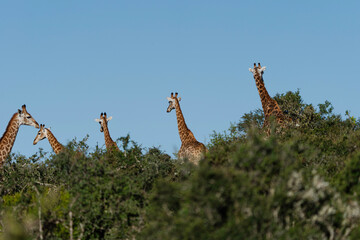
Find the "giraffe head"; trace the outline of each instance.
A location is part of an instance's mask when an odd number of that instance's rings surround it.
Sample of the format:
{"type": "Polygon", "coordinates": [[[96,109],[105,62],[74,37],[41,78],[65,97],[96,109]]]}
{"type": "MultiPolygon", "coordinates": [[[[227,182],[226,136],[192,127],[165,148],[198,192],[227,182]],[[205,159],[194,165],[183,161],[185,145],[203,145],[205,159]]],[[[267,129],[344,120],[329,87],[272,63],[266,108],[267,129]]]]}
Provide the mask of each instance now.
{"type": "Polygon", "coordinates": [[[36,145],[39,141],[44,139],[47,138],[47,129],[46,129],[44,124],[40,124],[40,128],[33,142],[33,145],[36,145]]]}
{"type": "Polygon", "coordinates": [[[99,122],[100,126],[100,132],[103,132],[104,131],[104,127],[107,127],[108,120],[109,122],[112,118],[111,115],[108,119],[106,113],[105,111],[105,113],[101,113],[100,115],[100,119],[95,119],[96,122],[99,122]]]}
{"type": "Polygon", "coordinates": [[[167,111],[168,113],[172,111],[174,108],[175,110],[176,104],[178,104],[179,101],[181,101],[181,97],[177,97],[178,95],[177,91],[174,96],[173,92],[172,94],[171,92],[171,97],[167,97],[168,101],[169,101],[169,105],[167,109],[167,111]]]}
{"type": "Polygon", "coordinates": [[[21,125],[25,125],[34,126],[35,128],[39,128],[39,124],[36,121],[31,115],[31,114],[27,112],[25,103],[20,111],[20,109],[19,108],[17,114],[18,120],[20,124],[21,125]]]}
{"type": "Polygon", "coordinates": [[[254,77],[254,78],[258,75],[262,80],[262,76],[266,68],[265,66],[263,67],[262,68],[259,62],[257,67],[255,62],[254,64],[254,68],[252,69],[253,68],[249,68],[249,71],[253,73],[254,77]]]}

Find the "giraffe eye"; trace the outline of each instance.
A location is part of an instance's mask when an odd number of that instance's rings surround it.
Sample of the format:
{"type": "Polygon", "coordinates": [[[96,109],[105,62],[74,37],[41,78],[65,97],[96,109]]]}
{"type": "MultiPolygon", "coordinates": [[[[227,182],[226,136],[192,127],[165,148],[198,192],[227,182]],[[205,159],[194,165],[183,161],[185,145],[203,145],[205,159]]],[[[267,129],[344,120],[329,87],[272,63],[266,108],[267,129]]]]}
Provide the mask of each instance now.
{"type": "Polygon", "coordinates": [[[30,119],[31,117],[32,116],[27,116],[27,119],[30,119]]]}

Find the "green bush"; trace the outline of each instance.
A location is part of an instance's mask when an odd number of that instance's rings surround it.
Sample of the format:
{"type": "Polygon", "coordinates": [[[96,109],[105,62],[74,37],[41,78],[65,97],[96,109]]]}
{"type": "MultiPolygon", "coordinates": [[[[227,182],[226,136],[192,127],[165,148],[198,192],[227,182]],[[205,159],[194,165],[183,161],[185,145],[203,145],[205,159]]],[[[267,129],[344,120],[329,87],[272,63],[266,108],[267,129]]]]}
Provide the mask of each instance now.
{"type": "Polygon", "coordinates": [[[243,115],[238,123],[233,123],[227,131],[212,133],[205,158],[196,166],[186,161],[177,161],[155,147],[145,149],[128,135],[117,139],[121,152],[110,151],[97,147],[91,153],[86,143],[87,137],[80,141],[74,140],[68,143],[63,152],[57,155],[46,153],[40,149],[38,153],[28,158],[13,153],[0,171],[0,239],[358,239],[360,235],[359,227],[360,209],[359,203],[360,185],[360,152],[358,146],[360,139],[360,122],[347,111],[343,117],[335,113],[332,105],[328,102],[315,106],[304,103],[299,91],[275,95],[276,99],[287,117],[293,119],[284,127],[278,126],[275,121],[271,122],[271,137],[267,136],[263,127],[264,117],[262,111],[258,109],[243,115]]]}
{"type": "MultiPolygon", "coordinates": [[[[180,182],[159,182],[153,192],[147,212],[146,226],[140,234],[140,238],[147,239],[262,239],[317,238],[346,237],[358,222],[360,212],[355,216],[348,217],[349,211],[346,207],[346,198],[341,197],[339,192],[334,188],[313,168],[304,168],[303,164],[297,158],[304,149],[299,141],[282,143],[275,136],[265,140],[258,132],[250,132],[246,143],[239,143],[236,150],[225,166],[214,165],[205,161],[192,173],[190,177],[180,182]]],[[[354,208],[359,209],[358,204],[354,203],[354,208]]]]}
{"type": "Polygon", "coordinates": [[[140,230],[143,223],[142,218],[144,207],[147,203],[147,193],[151,191],[155,179],[166,177],[174,172],[174,161],[167,155],[156,148],[142,149],[127,136],[119,140],[122,141],[123,151],[117,152],[108,152],[98,148],[92,153],[87,152],[86,138],[79,142],[73,141],[68,144],[63,152],[57,155],[52,155],[48,158],[33,157],[37,161],[31,161],[20,156],[15,156],[6,163],[1,173],[3,183],[1,187],[1,204],[0,211],[4,214],[11,214],[21,223],[30,219],[35,219],[42,224],[42,231],[37,223],[34,227],[24,229],[32,236],[37,237],[41,236],[45,239],[65,239],[82,237],[88,239],[99,239],[112,238],[121,239],[131,237],[140,230]],[[41,221],[37,213],[41,208],[41,221]]]}

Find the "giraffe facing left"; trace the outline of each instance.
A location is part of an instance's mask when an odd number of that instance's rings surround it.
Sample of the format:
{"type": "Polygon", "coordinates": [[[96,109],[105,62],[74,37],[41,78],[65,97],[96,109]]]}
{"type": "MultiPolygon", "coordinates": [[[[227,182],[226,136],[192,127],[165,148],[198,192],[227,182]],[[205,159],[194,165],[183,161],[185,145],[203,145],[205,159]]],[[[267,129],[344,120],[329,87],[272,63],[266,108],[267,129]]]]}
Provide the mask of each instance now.
{"type": "Polygon", "coordinates": [[[40,141],[46,138],[47,138],[55,154],[59,154],[64,148],[62,144],[60,144],[56,138],[50,130],[50,128],[45,128],[45,125],[41,123],[40,128],[33,142],[33,145],[35,145],[40,141]]]}
{"type": "Polygon", "coordinates": [[[26,105],[24,104],[21,109],[22,110],[18,109],[18,112],[14,113],[8,124],[8,125],[3,135],[0,140],[0,167],[2,167],[11,150],[13,146],[19,129],[21,125],[25,125],[32,126],[39,129],[39,125],[36,121],[26,109],[26,105]]]}

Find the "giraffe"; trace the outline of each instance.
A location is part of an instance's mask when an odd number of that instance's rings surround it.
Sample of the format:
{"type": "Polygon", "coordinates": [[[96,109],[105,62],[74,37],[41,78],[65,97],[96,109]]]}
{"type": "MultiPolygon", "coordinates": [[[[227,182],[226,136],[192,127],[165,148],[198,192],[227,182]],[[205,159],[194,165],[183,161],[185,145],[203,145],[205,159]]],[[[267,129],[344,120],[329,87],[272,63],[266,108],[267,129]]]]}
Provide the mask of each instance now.
{"type": "Polygon", "coordinates": [[[8,124],[8,125],[3,135],[0,140],[0,167],[3,165],[13,146],[19,129],[21,125],[27,125],[32,126],[39,129],[39,125],[33,117],[28,113],[26,109],[26,105],[24,103],[21,110],[19,108],[18,112],[14,113],[8,124]]]}
{"type": "Polygon", "coordinates": [[[116,142],[113,141],[110,135],[108,127],[108,121],[109,121],[113,118],[111,117],[107,118],[106,112],[100,114],[100,119],[95,119],[96,122],[99,122],[100,126],[100,132],[104,132],[104,135],[106,147],[108,151],[111,150],[113,150],[120,151],[116,143],[116,142]]]}
{"type": "MultiPolygon", "coordinates": [[[[269,125],[269,120],[271,116],[275,117],[278,124],[282,126],[284,126],[286,118],[275,99],[271,98],[266,89],[265,86],[263,78],[263,74],[266,68],[265,66],[263,67],[262,68],[259,62],[257,67],[255,63],[254,64],[254,69],[250,68],[249,69],[250,72],[252,72],[255,80],[256,84],[260,97],[264,114],[265,118],[263,127],[268,127],[269,125]]],[[[268,129],[267,133],[269,136],[270,132],[270,129],[268,129]]]]}
{"type": "Polygon", "coordinates": [[[40,141],[46,138],[47,138],[55,154],[59,154],[64,148],[62,144],[61,145],[50,130],[50,128],[45,128],[45,126],[44,124],[40,124],[40,128],[33,142],[33,145],[35,145],[40,141]]]}
{"type": "Polygon", "coordinates": [[[171,97],[167,97],[169,104],[167,111],[168,113],[175,109],[177,118],[178,128],[179,134],[182,144],[178,153],[178,157],[181,159],[185,158],[196,165],[197,165],[206,152],[207,150],[204,144],[197,141],[190,129],[189,130],[187,126],[181,110],[179,102],[182,98],[178,97],[178,93],[171,93],[171,97]]]}

